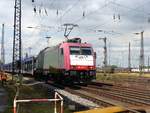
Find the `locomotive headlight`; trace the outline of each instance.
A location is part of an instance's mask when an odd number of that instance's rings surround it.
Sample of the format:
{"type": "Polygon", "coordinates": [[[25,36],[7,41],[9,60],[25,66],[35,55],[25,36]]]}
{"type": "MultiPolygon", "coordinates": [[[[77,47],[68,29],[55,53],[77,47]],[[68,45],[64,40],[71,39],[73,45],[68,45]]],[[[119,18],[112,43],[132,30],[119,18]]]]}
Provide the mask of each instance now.
{"type": "Polygon", "coordinates": [[[94,69],[94,66],[89,66],[89,69],[94,69]]]}
{"type": "Polygon", "coordinates": [[[65,72],[65,75],[69,75],[69,72],[65,72]]]}

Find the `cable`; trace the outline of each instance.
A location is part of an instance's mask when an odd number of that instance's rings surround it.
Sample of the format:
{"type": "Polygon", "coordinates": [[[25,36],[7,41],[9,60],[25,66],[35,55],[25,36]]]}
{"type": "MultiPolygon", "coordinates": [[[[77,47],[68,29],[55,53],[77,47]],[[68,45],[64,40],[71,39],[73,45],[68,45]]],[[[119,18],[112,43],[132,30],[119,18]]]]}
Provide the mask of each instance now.
{"type": "Polygon", "coordinates": [[[60,17],[59,20],[63,20],[61,19],[74,8],[80,1],[81,0],[77,0],[72,6],[73,7],[71,7],[64,12],[60,17]]]}
{"type": "MultiPolygon", "coordinates": [[[[99,10],[100,10],[108,6],[111,2],[109,0],[109,2],[101,7],[94,11],[90,12],[83,17],[86,18],[90,15],[98,11],[99,10]]],[[[81,18],[79,18],[79,19],[71,23],[76,23],[80,21],[80,22],[85,19],[81,18]]]]}
{"type": "MultiPolygon", "coordinates": [[[[132,10],[136,10],[138,8],[145,5],[145,4],[147,4],[147,2],[133,9],[132,8],[129,8],[125,6],[123,7],[123,5],[120,5],[120,7],[131,9],[128,12],[132,10]]],[[[100,27],[100,26],[103,26],[109,23],[108,22],[105,22],[105,23],[95,26],[94,28],[100,27]]],[[[93,30],[93,29],[89,28],[89,31],[90,29],[93,30]]],[[[115,4],[118,4],[118,3],[115,3],[115,4]]],[[[123,15],[120,15],[123,16],[123,15]]],[[[150,2],[150,1],[148,3],[150,2]]],[[[113,2],[114,3],[114,2],[113,2]]],[[[136,11],[137,12],[137,11],[136,11]]],[[[140,16],[141,17],[141,16],[140,16]]]]}
{"type": "Polygon", "coordinates": [[[138,13],[143,13],[144,12],[148,15],[150,14],[144,11],[142,11],[138,10],[137,12],[137,9],[145,5],[146,3],[147,5],[150,1],[149,1],[141,5],[139,5],[139,6],[135,8],[131,8],[127,6],[114,2],[111,2],[112,4],[117,6],[120,7],[125,8],[130,10],[126,12],[134,11],[138,13]]]}
{"type": "MultiPolygon", "coordinates": [[[[49,7],[52,7],[54,3],[55,0],[51,0],[50,5],[49,3],[49,7]]],[[[48,1],[49,1],[50,0],[48,0],[48,1]]]]}

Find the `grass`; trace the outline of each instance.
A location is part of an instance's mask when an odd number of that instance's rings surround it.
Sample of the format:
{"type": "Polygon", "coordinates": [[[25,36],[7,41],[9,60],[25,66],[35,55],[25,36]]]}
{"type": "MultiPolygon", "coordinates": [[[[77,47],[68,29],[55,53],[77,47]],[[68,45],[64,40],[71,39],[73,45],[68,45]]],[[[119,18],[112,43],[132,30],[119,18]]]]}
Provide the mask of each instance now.
{"type": "MultiPolygon", "coordinates": [[[[53,110],[54,106],[53,106],[49,103],[42,103],[38,102],[40,103],[36,102],[38,103],[26,103],[20,104],[19,109],[19,113],[32,113],[30,112],[35,113],[42,113],[40,112],[45,113],[53,113],[53,110]]],[[[44,92],[46,92],[46,89],[38,89],[37,87],[33,87],[23,86],[20,88],[20,93],[18,98],[21,99],[25,99],[40,98],[48,98],[48,95],[44,92]]]]}
{"type": "Polygon", "coordinates": [[[12,85],[8,85],[10,86],[6,86],[5,88],[8,93],[8,102],[7,100],[8,105],[7,103],[8,106],[4,113],[12,113],[13,111],[13,100],[15,96],[16,90],[14,86],[12,85]]]}
{"type": "MultiPolygon", "coordinates": [[[[111,82],[121,81],[126,80],[131,78],[136,79],[140,77],[139,74],[140,73],[114,73],[110,74],[106,73],[108,74],[104,76],[104,73],[97,73],[96,76],[98,81],[102,81],[111,82]]],[[[150,79],[150,74],[143,74],[142,77],[149,77],[150,79]]]]}
{"type": "MultiPolygon", "coordinates": [[[[42,102],[44,103],[36,103],[38,102],[34,103],[30,102],[31,103],[25,103],[19,104],[19,112],[17,113],[54,113],[54,102],[50,103],[46,102],[48,103],[42,102]]],[[[25,99],[42,98],[48,98],[48,97],[50,98],[47,92],[47,89],[42,88],[38,86],[21,86],[20,88],[19,95],[18,99],[25,99]]],[[[8,94],[8,106],[5,112],[3,113],[13,113],[13,100],[15,96],[16,92],[16,90],[15,86],[11,84],[4,88],[7,90],[8,94]]],[[[67,107],[64,107],[64,113],[70,113],[70,112],[67,107]]],[[[52,97],[54,98],[53,95],[52,97]]]]}

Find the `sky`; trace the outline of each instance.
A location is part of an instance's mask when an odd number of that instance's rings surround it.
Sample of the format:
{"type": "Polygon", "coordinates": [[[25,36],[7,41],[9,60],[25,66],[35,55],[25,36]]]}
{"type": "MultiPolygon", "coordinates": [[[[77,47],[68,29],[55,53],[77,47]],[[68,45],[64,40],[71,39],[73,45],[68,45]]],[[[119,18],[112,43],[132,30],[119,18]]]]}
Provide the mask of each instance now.
{"type": "MultiPolygon", "coordinates": [[[[97,53],[97,65],[102,67],[104,57],[103,52],[103,48],[104,44],[103,40],[99,40],[99,38],[107,37],[108,64],[113,65],[124,67],[128,67],[128,49],[129,41],[131,44],[131,63],[132,67],[138,67],[139,63],[140,43],[140,35],[135,35],[135,33],[139,33],[144,31],[144,43],[145,65],[147,65],[148,60],[147,60],[150,55],[150,19],[150,0],[88,0],[34,0],[34,2],[31,0],[22,0],[22,48],[23,58],[27,52],[30,55],[38,55],[39,51],[48,46],[53,46],[58,44],[65,40],[64,35],[64,24],[67,23],[77,24],[78,26],[73,29],[69,36],[69,38],[77,37],[81,38],[83,42],[91,43],[94,49],[97,53]],[[51,37],[48,45],[46,37],[51,37]],[[34,12],[34,8],[36,8],[36,12],[34,12]]],[[[14,0],[0,0],[0,23],[5,25],[5,59],[7,63],[12,61],[12,49],[13,35],[14,13],[14,0]]]]}

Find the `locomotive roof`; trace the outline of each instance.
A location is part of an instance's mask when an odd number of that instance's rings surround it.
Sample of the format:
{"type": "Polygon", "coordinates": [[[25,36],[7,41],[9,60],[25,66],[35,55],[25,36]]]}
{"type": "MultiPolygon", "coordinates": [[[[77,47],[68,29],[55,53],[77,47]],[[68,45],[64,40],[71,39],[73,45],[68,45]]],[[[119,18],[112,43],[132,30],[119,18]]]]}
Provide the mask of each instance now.
{"type": "Polygon", "coordinates": [[[88,43],[84,42],[85,43],[81,43],[81,39],[79,38],[74,38],[72,39],[68,39],[67,41],[60,43],[59,44],[55,46],[47,47],[40,51],[39,54],[43,52],[45,52],[51,49],[53,49],[64,46],[68,45],[69,46],[82,46],[80,45],[84,46],[88,47],[87,46],[91,47],[92,45],[88,43]]]}
{"type": "Polygon", "coordinates": [[[60,45],[62,46],[67,46],[65,45],[72,46],[82,46],[89,47],[87,46],[91,47],[92,45],[88,43],[69,43],[71,42],[67,43],[69,42],[65,42],[60,45]]]}

